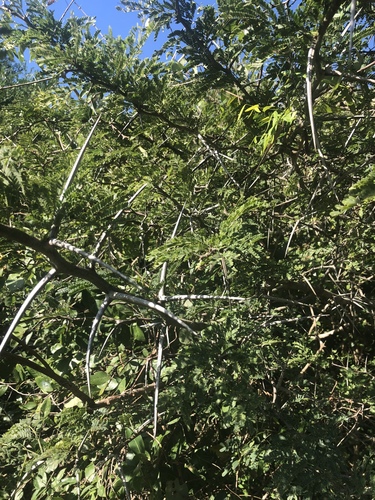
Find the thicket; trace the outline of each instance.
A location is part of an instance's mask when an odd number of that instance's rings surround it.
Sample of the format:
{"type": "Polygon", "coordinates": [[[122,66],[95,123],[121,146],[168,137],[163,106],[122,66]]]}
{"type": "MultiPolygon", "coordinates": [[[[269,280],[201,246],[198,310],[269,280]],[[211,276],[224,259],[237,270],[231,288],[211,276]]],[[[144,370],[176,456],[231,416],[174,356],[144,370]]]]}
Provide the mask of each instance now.
{"type": "Polygon", "coordinates": [[[53,6],[37,0],[6,0],[0,8],[0,204],[0,310],[2,341],[0,348],[0,494],[3,499],[190,498],[334,499],[375,497],[374,272],[374,136],[374,9],[371,1],[219,0],[215,6],[198,6],[190,0],[122,2],[122,11],[138,10],[141,24],[124,38],[101,34],[91,17],[54,17],[53,6]],[[151,58],[141,55],[144,42],[162,31],[169,33],[167,42],[151,58]],[[26,49],[35,66],[22,66],[26,49]]]}

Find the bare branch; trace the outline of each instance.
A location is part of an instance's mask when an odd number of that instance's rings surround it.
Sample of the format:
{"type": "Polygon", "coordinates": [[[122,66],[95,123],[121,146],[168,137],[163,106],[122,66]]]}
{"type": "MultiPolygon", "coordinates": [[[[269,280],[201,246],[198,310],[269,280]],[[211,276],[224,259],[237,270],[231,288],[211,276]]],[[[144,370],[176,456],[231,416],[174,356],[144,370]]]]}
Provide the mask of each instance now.
{"type": "Polygon", "coordinates": [[[155,389],[155,383],[151,383],[144,386],[133,388],[128,389],[122,393],[109,396],[106,398],[96,401],[96,404],[98,407],[107,406],[113,403],[111,402],[117,401],[126,397],[137,397],[142,394],[146,394],[151,391],[155,389]]]}
{"type": "Polygon", "coordinates": [[[219,300],[226,301],[245,302],[250,300],[250,298],[231,296],[221,295],[223,296],[213,295],[206,295],[186,294],[188,295],[183,295],[165,296],[159,297],[161,301],[166,302],[176,301],[193,300],[219,300]]]}
{"type": "Polygon", "coordinates": [[[356,1],[357,0],[351,0],[350,15],[350,33],[349,50],[348,61],[351,62],[353,41],[353,37],[355,25],[356,2],[356,1]]]}
{"type": "Polygon", "coordinates": [[[140,290],[144,290],[142,286],[141,286],[131,278],[125,275],[116,269],[112,266],[104,262],[100,259],[91,254],[88,253],[83,250],[76,247],[68,243],[55,239],[49,241],[49,245],[55,246],[66,249],[73,252],[78,254],[96,263],[102,267],[110,271],[122,279],[129,284],[130,284],[140,290]]]}
{"type": "Polygon", "coordinates": [[[176,316],[170,311],[159,304],[139,297],[121,292],[116,291],[112,291],[109,295],[112,300],[117,299],[124,302],[133,304],[140,307],[144,307],[155,311],[161,316],[168,322],[174,326],[177,326],[185,329],[192,334],[196,336],[196,333],[187,323],[180,319],[176,316]]]}
{"type": "Polygon", "coordinates": [[[367,83],[371,83],[369,84],[375,85],[375,79],[363,77],[356,75],[340,72],[342,71],[326,68],[324,72],[325,75],[330,76],[339,76],[339,77],[349,81],[367,83]]]}
{"type": "Polygon", "coordinates": [[[327,171],[327,168],[324,155],[321,148],[314,121],[313,106],[313,95],[312,84],[314,69],[319,83],[322,71],[320,64],[320,49],[327,30],[334,16],[344,2],[344,0],[332,0],[319,27],[318,35],[312,46],[309,48],[308,54],[306,80],[306,90],[308,111],[314,147],[322,161],[323,166],[327,171]]]}
{"type": "Polygon", "coordinates": [[[102,318],[111,301],[108,296],[106,296],[97,313],[92,324],[92,327],[90,332],[86,354],[86,363],[85,368],[87,380],[88,393],[91,398],[90,372],[90,363],[91,351],[94,339],[102,318]]]}
{"type": "MultiPolygon", "coordinates": [[[[161,287],[159,293],[159,299],[162,303],[163,300],[165,288],[165,283],[168,264],[166,260],[163,264],[162,268],[159,282],[161,283],[161,287]]],[[[182,217],[185,206],[185,204],[181,209],[177,220],[172,233],[171,238],[172,239],[174,238],[177,232],[178,227],[182,217]]]]}
{"type": "Polygon", "coordinates": [[[74,0],[71,0],[70,2],[64,11],[59,20],[60,22],[62,21],[66,14],[69,10],[71,6],[74,2],[74,0]]]}
{"type": "MultiPolygon", "coordinates": [[[[98,253],[100,249],[102,244],[111,228],[113,227],[116,221],[122,214],[125,210],[125,208],[119,210],[105,230],[101,235],[95,247],[93,254],[94,256],[98,255],[98,253]]],[[[132,197],[128,200],[127,207],[130,207],[132,203],[141,192],[146,188],[147,184],[147,182],[140,187],[132,197]]]]}
{"type": "Polygon", "coordinates": [[[158,405],[160,384],[160,380],[162,364],[163,354],[164,340],[166,335],[166,331],[169,327],[167,326],[161,329],[158,342],[158,347],[157,362],[155,378],[154,404],[154,416],[153,433],[153,437],[156,438],[158,417],[158,405]]]}
{"type": "Polygon", "coordinates": [[[228,176],[231,181],[235,184],[238,189],[241,189],[241,186],[239,184],[230,173],[226,167],[220,156],[220,155],[217,150],[210,147],[201,134],[198,134],[198,138],[209,152],[218,162],[228,176]]]}
{"type": "Polygon", "coordinates": [[[57,75],[51,75],[53,76],[46,77],[41,79],[30,81],[14,84],[1,87],[0,86],[0,91],[9,89],[21,87],[35,84],[50,80],[57,77],[55,76],[57,75]]]}
{"type": "Polygon", "coordinates": [[[52,278],[56,273],[56,269],[51,269],[37,284],[33,289],[28,295],[20,308],[17,313],[7,331],[0,345],[0,355],[8,342],[13,332],[29,306],[37,295],[52,278]]]}
{"type": "Polygon", "coordinates": [[[93,125],[83,145],[73,166],[64,187],[62,192],[59,198],[60,206],[57,210],[55,214],[54,219],[50,231],[50,238],[56,238],[61,220],[61,205],[64,201],[66,193],[70,186],[73,181],[85,152],[93,134],[99,122],[101,117],[99,116],[93,125]]]}
{"type": "Polygon", "coordinates": [[[61,386],[68,390],[75,396],[85,403],[91,408],[96,408],[95,401],[83,392],[74,384],[67,379],[61,376],[48,367],[40,365],[27,358],[18,355],[14,353],[8,352],[4,352],[3,354],[5,358],[22,365],[27,366],[36,371],[45,375],[51,379],[55,381],[61,386]]]}
{"type": "Polygon", "coordinates": [[[315,52],[315,47],[310,47],[308,54],[307,68],[306,79],[306,85],[307,103],[311,130],[314,148],[318,152],[319,156],[325,158],[321,150],[319,141],[316,130],[313,111],[313,101],[312,82],[314,66],[315,52]]]}

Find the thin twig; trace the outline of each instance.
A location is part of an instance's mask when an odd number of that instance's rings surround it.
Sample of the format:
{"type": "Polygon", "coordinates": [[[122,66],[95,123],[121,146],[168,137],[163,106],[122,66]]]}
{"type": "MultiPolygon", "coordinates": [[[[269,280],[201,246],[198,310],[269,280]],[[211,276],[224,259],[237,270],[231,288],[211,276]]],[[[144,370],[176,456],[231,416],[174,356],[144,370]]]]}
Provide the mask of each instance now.
{"type": "Polygon", "coordinates": [[[368,64],[364,66],[357,70],[357,72],[361,72],[371,68],[371,67],[375,65],[375,61],[373,61],[368,64]]]}
{"type": "MultiPolygon", "coordinates": [[[[94,256],[98,255],[98,253],[100,249],[103,242],[107,236],[108,233],[112,228],[117,220],[122,214],[125,210],[125,208],[121,208],[117,213],[107,227],[103,232],[98,240],[93,253],[94,256]]],[[[147,185],[147,183],[145,183],[139,188],[133,196],[129,199],[127,203],[127,207],[130,207],[132,203],[140,193],[144,190],[147,185]]]]}
{"type": "MultiPolygon", "coordinates": [[[[349,22],[345,27],[341,34],[341,39],[343,39],[348,30],[351,28],[351,24],[349,22]]],[[[354,20],[356,20],[360,14],[363,9],[361,6],[356,13],[354,17],[354,20]]]]}
{"type": "Polygon", "coordinates": [[[117,401],[126,397],[137,397],[148,392],[155,389],[155,383],[151,383],[144,386],[133,388],[128,389],[124,391],[124,392],[120,394],[116,394],[103,399],[97,400],[95,404],[99,407],[109,406],[112,402],[117,401]]]}
{"type": "Polygon", "coordinates": [[[319,140],[317,134],[315,125],[313,109],[313,102],[312,81],[314,68],[315,48],[314,46],[310,48],[308,54],[307,66],[306,81],[306,89],[309,118],[312,136],[314,148],[318,153],[319,155],[324,157],[321,151],[320,146],[319,140]]]}
{"type": "Polygon", "coordinates": [[[106,296],[97,313],[92,324],[92,326],[89,337],[88,342],[86,354],[86,363],[85,367],[89,397],[91,397],[90,372],[90,360],[92,347],[94,339],[102,318],[106,310],[111,303],[111,299],[107,296],[106,296]]]}
{"type": "Polygon", "coordinates": [[[302,219],[298,219],[293,226],[292,230],[289,237],[285,250],[284,254],[284,258],[286,258],[288,253],[289,248],[294,234],[296,230],[299,223],[302,219]]]}
{"type": "MultiPolygon", "coordinates": [[[[168,326],[164,326],[161,330],[159,335],[158,346],[157,364],[156,368],[155,379],[154,404],[154,414],[153,437],[156,438],[158,417],[158,405],[160,382],[161,370],[162,366],[163,352],[165,336],[168,335],[168,326]]],[[[168,263],[169,262],[165,261],[162,267],[160,278],[161,287],[159,291],[159,299],[162,304],[164,303],[163,299],[165,290],[166,279],[168,263]]],[[[180,211],[179,215],[176,222],[172,233],[171,238],[172,240],[176,236],[177,232],[183,213],[185,207],[185,203],[180,211]]]]}
{"type": "Polygon", "coordinates": [[[69,250],[82,256],[108,270],[118,276],[126,282],[134,286],[140,290],[144,290],[143,287],[131,278],[125,275],[112,266],[104,262],[100,259],[94,255],[88,253],[83,250],[76,247],[66,242],[57,239],[53,239],[49,241],[50,246],[55,246],[69,250]]]}
{"type": "Polygon", "coordinates": [[[0,86],[0,91],[8,89],[16,88],[34,84],[41,83],[41,82],[48,81],[56,77],[56,75],[51,76],[47,77],[41,79],[30,81],[14,84],[1,87],[0,86]]]}
{"type": "MultiPolygon", "coordinates": [[[[329,173],[324,155],[321,148],[315,125],[313,110],[313,97],[312,82],[314,70],[318,78],[318,84],[321,77],[322,71],[320,63],[320,51],[323,41],[325,35],[331,22],[345,0],[332,0],[328,5],[322,21],[319,27],[318,36],[308,51],[306,80],[306,91],[308,111],[314,148],[317,152],[324,168],[328,175],[329,173]]],[[[311,204],[317,193],[318,186],[311,199],[309,204],[311,204]]],[[[338,197],[334,191],[332,182],[329,176],[331,187],[338,200],[338,197]]]]}
{"type": "Polygon", "coordinates": [[[294,322],[299,323],[297,322],[303,321],[307,319],[311,319],[313,320],[317,318],[323,317],[327,317],[330,315],[328,314],[324,315],[320,315],[316,316],[312,315],[307,316],[303,316],[292,318],[283,319],[272,321],[270,320],[273,318],[277,316],[273,316],[269,319],[265,321],[264,322],[261,326],[264,327],[274,326],[277,325],[286,324],[294,322]]]}
{"type": "Polygon", "coordinates": [[[62,14],[59,20],[59,22],[61,22],[65,16],[71,6],[74,2],[74,0],[71,0],[70,2],[62,14]]]}
{"type": "MultiPolygon", "coordinates": [[[[325,344],[320,340],[322,339],[318,338],[319,342],[319,347],[317,351],[315,352],[314,356],[315,360],[317,356],[324,350],[325,346],[325,344]]],[[[314,361],[310,362],[309,362],[301,369],[300,374],[301,375],[303,375],[311,366],[313,362],[314,361]]]]}
{"type": "Polygon", "coordinates": [[[358,82],[369,83],[373,85],[375,84],[375,79],[368,78],[346,73],[344,73],[338,70],[334,69],[326,68],[324,72],[325,75],[330,76],[338,76],[343,79],[350,81],[358,82]]]}
{"type": "Polygon", "coordinates": [[[10,499],[14,499],[19,497],[18,496],[17,494],[25,481],[35,470],[36,469],[46,461],[45,459],[42,459],[37,461],[32,465],[28,471],[26,471],[17,484],[15,489],[11,492],[10,499]]]}
{"type": "Polygon", "coordinates": [[[153,433],[153,437],[156,438],[157,431],[158,415],[158,406],[160,383],[161,373],[163,354],[164,340],[167,334],[168,326],[161,329],[159,337],[158,346],[157,362],[155,378],[154,404],[154,414],[153,433]]]}
{"type": "MultiPolygon", "coordinates": [[[[163,299],[165,290],[165,283],[168,264],[166,260],[163,264],[161,272],[160,279],[161,287],[159,291],[159,299],[162,303],[163,299]]],[[[177,230],[181,220],[185,206],[185,204],[184,204],[180,211],[178,218],[176,222],[172,233],[171,238],[172,240],[176,236],[177,230]]]]}
{"type": "Polygon", "coordinates": [[[350,32],[349,49],[348,62],[351,63],[352,54],[353,38],[354,31],[355,25],[355,20],[356,4],[356,0],[351,0],[350,13],[350,32]]]}
{"type": "Polygon", "coordinates": [[[228,176],[231,181],[235,184],[238,189],[241,189],[241,186],[239,184],[230,173],[226,167],[223,161],[221,160],[220,155],[217,150],[210,147],[205,140],[201,134],[198,134],[198,138],[210,153],[218,162],[228,176]]]}
{"type": "MultiPolygon", "coordinates": [[[[106,230],[102,232],[95,247],[94,251],[92,255],[97,255],[103,242],[107,236],[109,230],[110,231],[114,225],[115,221],[123,214],[126,209],[125,208],[121,208],[114,217],[113,216],[112,222],[109,223],[106,230]]],[[[127,208],[129,208],[138,195],[140,195],[147,185],[147,182],[141,186],[131,198],[130,197],[127,204],[127,208]]]]}
{"type": "Polygon", "coordinates": [[[80,163],[86,150],[88,145],[95,130],[99,122],[101,117],[99,116],[93,125],[80,151],[77,158],[75,163],[73,166],[59,199],[60,203],[64,201],[65,195],[71,184],[77,172],[80,163]]]}
{"type": "Polygon", "coordinates": [[[83,446],[86,440],[90,433],[91,429],[89,429],[85,434],[79,445],[77,449],[76,456],[74,464],[74,466],[76,470],[76,482],[78,494],[78,499],[82,498],[81,497],[81,491],[80,480],[79,476],[80,470],[78,463],[79,463],[80,453],[83,446]]]}
{"type": "Polygon", "coordinates": [[[228,301],[245,302],[251,300],[250,298],[239,297],[233,296],[218,295],[192,294],[186,294],[188,295],[183,295],[163,296],[158,298],[164,302],[178,301],[191,300],[219,300],[228,301]]]}
{"type": "Polygon", "coordinates": [[[348,137],[344,145],[345,149],[346,149],[357,128],[361,122],[362,120],[362,118],[359,118],[355,124],[348,137]]]}
{"type": "Polygon", "coordinates": [[[126,500],[131,500],[131,498],[127,482],[126,477],[122,468],[122,464],[119,458],[117,456],[116,459],[117,469],[121,480],[124,486],[126,500]]]}
{"type": "Polygon", "coordinates": [[[323,339],[335,334],[344,330],[343,326],[341,326],[339,327],[334,329],[320,334],[318,334],[315,336],[319,338],[317,339],[323,339]]]}
{"type": "Polygon", "coordinates": [[[99,122],[101,117],[99,116],[93,125],[83,145],[73,166],[63,189],[59,198],[60,205],[55,214],[51,227],[50,232],[49,239],[56,238],[58,233],[60,223],[60,219],[62,214],[62,204],[64,201],[66,193],[73,181],[85,152],[95,130],[99,122]]]}
{"type": "MultiPolygon", "coordinates": [[[[314,148],[317,152],[323,166],[328,176],[328,178],[331,188],[335,195],[338,201],[338,198],[335,192],[327,166],[324,154],[323,154],[320,143],[315,124],[313,106],[313,96],[312,85],[313,73],[317,55],[316,48],[318,41],[314,46],[310,47],[308,54],[307,68],[306,79],[306,90],[307,102],[310,125],[312,136],[314,148]]],[[[310,200],[309,204],[310,206],[317,193],[322,181],[321,179],[312,196],[310,200]]]]}

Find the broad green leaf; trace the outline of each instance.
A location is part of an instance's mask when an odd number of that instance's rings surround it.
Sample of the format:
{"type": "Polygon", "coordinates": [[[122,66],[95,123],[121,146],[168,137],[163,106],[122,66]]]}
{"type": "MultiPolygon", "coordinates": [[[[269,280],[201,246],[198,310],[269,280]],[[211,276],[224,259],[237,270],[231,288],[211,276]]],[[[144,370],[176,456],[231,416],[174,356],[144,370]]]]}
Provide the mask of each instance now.
{"type": "Polygon", "coordinates": [[[95,373],[90,377],[90,383],[95,386],[100,386],[106,384],[110,380],[110,376],[105,372],[99,371],[95,373]]]}
{"type": "Polygon", "coordinates": [[[143,439],[141,435],[138,435],[138,436],[129,442],[128,446],[131,451],[136,455],[144,454],[145,452],[145,447],[143,439]]]}
{"type": "Polygon", "coordinates": [[[90,482],[93,481],[94,478],[96,474],[96,470],[95,465],[92,461],[85,469],[85,475],[86,479],[90,482]]]}
{"type": "Polygon", "coordinates": [[[83,407],[83,403],[82,400],[77,397],[73,397],[73,398],[68,401],[69,402],[64,403],[64,408],[68,408],[79,407],[79,408],[83,407]]]}
{"type": "Polygon", "coordinates": [[[43,375],[42,375],[35,377],[35,381],[39,388],[45,393],[49,393],[53,391],[55,389],[54,388],[51,382],[51,379],[48,378],[43,375]]]}
{"type": "Polygon", "coordinates": [[[44,418],[48,417],[51,410],[52,403],[50,397],[46,397],[41,405],[39,410],[40,412],[41,417],[44,418]]]}
{"type": "MultiPolygon", "coordinates": [[[[254,105],[253,105],[245,109],[245,112],[248,113],[254,111],[257,113],[261,113],[261,111],[259,105],[260,104],[256,104],[254,105]]],[[[263,110],[264,112],[264,109],[263,110]]]]}
{"type": "Polygon", "coordinates": [[[145,337],[144,333],[140,327],[136,324],[134,324],[130,326],[130,327],[134,340],[138,342],[142,342],[145,341],[145,337]]]}
{"type": "Polygon", "coordinates": [[[16,274],[10,274],[8,278],[6,285],[10,292],[13,293],[24,288],[25,284],[25,282],[24,278],[16,274]]]}

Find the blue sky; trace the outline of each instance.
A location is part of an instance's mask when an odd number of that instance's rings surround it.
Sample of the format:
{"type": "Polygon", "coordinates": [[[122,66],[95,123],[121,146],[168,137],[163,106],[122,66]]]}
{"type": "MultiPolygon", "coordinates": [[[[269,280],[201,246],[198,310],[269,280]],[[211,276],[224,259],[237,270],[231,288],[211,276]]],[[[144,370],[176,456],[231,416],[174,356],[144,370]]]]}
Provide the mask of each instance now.
{"type": "MultiPolygon", "coordinates": [[[[125,13],[117,10],[116,6],[121,5],[119,0],[75,0],[66,14],[66,18],[72,12],[78,17],[85,14],[96,19],[96,24],[103,34],[107,34],[109,25],[111,28],[115,37],[120,36],[124,37],[128,35],[130,29],[140,23],[136,13],[125,13]]],[[[156,42],[152,36],[145,46],[144,54],[148,56],[152,54],[153,50],[160,48],[163,43],[166,39],[168,33],[164,33],[164,37],[161,33],[156,42]]],[[[64,11],[70,4],[72,0],[56,0],[49,8],[54,13],[56,18],[60,18],[64,11]]],[[[210,3],[207,0],[201,3],[210,3]]]]}
{"type": "MultiPolygon", "coordinates": [[[[70,4],[66,17],[72,12],[77,16],[87,15],[96,18],[96,24],[103,34],[107,34],[109,25],[115,37],[120,36],[125,37],[129,33],[130,29],[140,23],[136,13],[125,13],[117,10],[116,6],[121,5],[120,0],[73,0],[73,4],[71,0],[55,0],[48,9],[55,12],[55,18],[59,18],[70,4]]],[[[153,35],[146,44],[144,48],[144,55],[148,56],[152,54],[154,50],[160,48],[163,43],[166,39],[168,33],[161,33],[155,43],[153,35]]],[[[195,0],[198,5],[215,5],[217,0],[195,0]]],[[[292,3],[294,9],[300,4],[302,0],[295,0],[292,3]]]]}
{"type": "MultiPolygon", "coordinates": [[[[137,15],[133,13],[129,13],[125,14],[116,10],[116,6],[121,4],[118,0],[77,0],[70,6],[66,15],[67,16],[72,12],[79,17],[85,14],[91,17],[95,17],[97,22],[98,27],[104,34],[108,32],[108,26],[111,26],[115,36],[126,36],[131,28],[138,23],[137,15]]],[[[54,11],[56,18],[60,18],[62,14],[71,3],[71,0],[57,0],[48,8],[52,11],[54,11]]]]}

